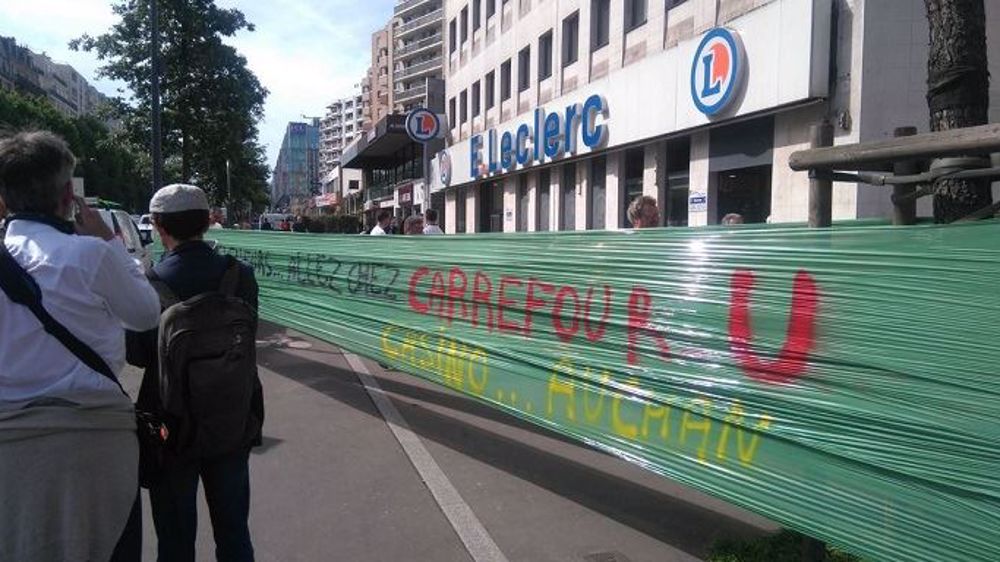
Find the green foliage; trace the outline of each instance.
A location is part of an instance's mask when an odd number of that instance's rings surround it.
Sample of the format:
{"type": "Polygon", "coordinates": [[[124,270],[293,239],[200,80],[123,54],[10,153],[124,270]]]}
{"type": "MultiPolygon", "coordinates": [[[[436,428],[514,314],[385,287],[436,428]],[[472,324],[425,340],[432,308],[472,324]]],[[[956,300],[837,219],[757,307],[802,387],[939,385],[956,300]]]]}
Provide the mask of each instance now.
{"type": "Polygon", "coordinates": [[[11,90],[0,89],[0,129],[11,132],[42,129],[57,133],[66,140],[78,161],[75,175],[84,178],[87,194],[118,202],[127,210],[141,211],[147,208],[149,196],[149,158],[141,148],[132,144],[122,136],[113,134],[104,123],[91,116],[72,118],[59,112],[46,99],[27,96],[11,90]]]}
{"type": "MultiPolygon", "coordinates": [[[[220,9],[213,0],[158,0],[160,37],[164,182],[190,181],[204,188],[215,205],[231,201],[230,208],[243,209],[249,204],[258,209],[266,205],[268,169],[263,148],[259,145],[257,124],[263,116],[263,106],[267,92],[247,66],[247,60],[222,40],[244,30],[253,31],[253,26],[238,9],[220,9]],[[230,182],[227,186],[227,160],[230,182]]],[[[112,9],[121,19],[106,33],[96,37],[84,36],[72,42],[71,47],[95,52],[104,63],[98,74],[126,82],[134,93],[123,125],[131,141],[144,146],[150,146],[151,115],[149,2],[142,0],[117,0],[112,9]]]]}
{"type": "MultiPolygon", "coordinates": [[[[802,547],[803,535],[789,530],[784,530],[778,534],[748,541],[720,540],[714,545],[709,556],[709,562],[802,562],[802,547]]],[[[825,562],[864,562],[859,558],[831,547],[827,547],[825,562]]]]}

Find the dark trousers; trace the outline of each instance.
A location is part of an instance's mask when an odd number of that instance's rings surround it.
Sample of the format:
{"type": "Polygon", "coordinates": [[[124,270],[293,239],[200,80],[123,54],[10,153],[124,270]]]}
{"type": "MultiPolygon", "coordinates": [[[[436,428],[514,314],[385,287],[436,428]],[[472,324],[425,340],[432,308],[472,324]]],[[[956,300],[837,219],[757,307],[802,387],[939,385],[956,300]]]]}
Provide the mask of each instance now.
{"type": "Polygon", "coordinates": [[[159,562],[194,562],[197,530],[197,493],[199,477],[204,484],[216,547],[216,559],[221,562],[251,562],[254,557],[248,522],[250,494],[248,462],[248,450],[237,454],[181,463],[173,463],[165,467],[160,477],[149,490],[153,518],[157,536],[159,562]]]}

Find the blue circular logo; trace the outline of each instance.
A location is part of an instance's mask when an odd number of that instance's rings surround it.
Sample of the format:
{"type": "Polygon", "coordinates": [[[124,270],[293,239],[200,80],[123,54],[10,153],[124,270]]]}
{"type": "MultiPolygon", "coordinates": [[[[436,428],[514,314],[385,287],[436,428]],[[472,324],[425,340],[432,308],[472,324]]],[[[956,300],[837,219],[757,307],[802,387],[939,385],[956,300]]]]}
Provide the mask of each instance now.
{"type": "Polygon", "coordinates": [[[707,116],[713,116],[723,111],[730,105],[743,81],[742,74],[745,63],[742,45],[736,33],[725,28],[715,28],[706,33],[695,52],[691,73],[691,92],[693,101],[698,110],[707,116]]]}
{"type": "Polygon", "coordinates": [[[417,142],[425,143],[437,137],[441,128],[440,120],[436,114],[425,108],[418,108],[408,112],[406,120],[406,129],[411,139],[417,142]]]}
{"type": "Polygon", "coordinates": [[[438,153],[438,160],[441,183],[445,186],[449,186],[452,178],[452,165],[449,153],[445,150],[443,150],[438,153]]]}

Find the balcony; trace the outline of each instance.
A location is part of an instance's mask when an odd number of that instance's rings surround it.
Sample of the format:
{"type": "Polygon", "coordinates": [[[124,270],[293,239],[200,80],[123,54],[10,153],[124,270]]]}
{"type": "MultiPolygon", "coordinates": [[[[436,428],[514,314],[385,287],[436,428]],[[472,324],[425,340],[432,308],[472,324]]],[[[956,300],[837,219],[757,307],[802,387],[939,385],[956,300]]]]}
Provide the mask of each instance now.
{"type": "Polygon", "coordinates": [[[439,56],[424,62],[409,66],[395,72],[393,79],[397,81],[409,78],[413,78],[434,71],[440,70],[442,65],[442,57],[439,56]]]}
{"type": "Polygon", "coordinates": [[[404,60],[407,56],[422,52],[442,45],[442,33],[439,32],[432,35],[410,43],[396,49],[394,54],[397,60],[404,60]]]}
{"type": "Polygon", "coordinates": [[[427,90],[426,85],[423,85],[414,87],[404,90],[397,90],[395,94],[395,102],[398,104],[402,104],[409,101],[412,101],[418,98],[426,96],[427,90]]]}
{"type": "Polygon", "coordinates": [[[433,0],[404,0],[397,3],[394,8],[394,16],[398,17],[402,17],[418,8],[432,3],[433,0]]]}
{"type": "Polygon", "coordinates": [[[439,8],[429,13],[411,20],[399,26],[396,30],[396,38],[401,38],[409,34],[426,27],[426,26],[435,24],[440,25],[443,17],[443,9],[439,8]]]}

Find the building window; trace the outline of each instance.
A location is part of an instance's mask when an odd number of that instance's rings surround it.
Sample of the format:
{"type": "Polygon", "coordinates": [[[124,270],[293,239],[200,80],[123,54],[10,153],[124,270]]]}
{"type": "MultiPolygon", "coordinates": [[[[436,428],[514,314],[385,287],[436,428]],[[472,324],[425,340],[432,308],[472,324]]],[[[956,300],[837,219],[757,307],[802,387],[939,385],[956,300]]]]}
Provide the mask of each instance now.
{"type": "Polygon", "coordinates": [[[624,154],[625,175],[624,190],[624,196],[621,207],[621,224],[627,224],[627,208],[635,198],[643,195],[643,182],[645,149],[642,147],[627,150],[624,154]]]}
{"type": "Polygon", "coordinates": [[[606,156],[598,156],[590,159],[590,175],[588,184],[589,192],[589,197],[587,198],[588,216],[588,229],[602,230],[606,228],[606,160],[606,156]]]}
{"type": "Polygon", "coordinates": [[[487,110],[491,109],[495,104],[495,72],[492,71],[486,75],[485,82],[485,105],[487,110]]]}
{"type": "Polygon", "coordinates": [[[496,0],[486,0],[486,16],[487,20],[495,14],[496,10],[496,0]]]}
{"type": "Polygon", "coordinates": [[[539,40],[538,63],[539,81],[546,79],[552,75],[552,52],[553,34],[551,29],[548,32],[541,36],[539,40]]]}
{"type": "Polygon", "coordinates": [[[468,90],[463,90],[460,95],[460,105],[459,109],[460,113],[460,120],[462,124],[466,123],[468,119],[468,90]]]}
{"type": "Polygon", "coordinates": [[[528,185],[528,174],[522,174],[518,176],[517,201],[516,231],[525,233],[528,229],[528,216],[530,205],[530,201],[528,185]]]}
{"type": "Polygon", "coordinates": [[[530,88],[531,81],[530,78],[530,46],[527,46],[520,51],[519,55],[519,92],[522,92],[530,88]]]}
{"type": "Polygon", "coordinates": [[[449,101],[449,125],[452,129],[457,124],[456,117],[456,98],[452,97],[449,101]]]}
{"type": "Polygon", "coordinates": [[[610,0],[592,0],[591,5],[591,52],[595,51],[609,44],[610,30],[610,0]]]}
{"type": "Polygon", "coordinates": [[[536,231],[550,231],[550,169],[546,168],[539,171],[536,201],[536,209],[537,213],[536,222],[536,231]]]}
{"type": "Polygon", "coordinates": [[[563,166],[562,180],[560,184],[560,204],[561,208],[559,217],[560,223],[559,230],[570,231],[575,230],[576,184],[576,167],[575,163],[570,163],[563,166]]]}
{"type": "Polygon", "coordinates": [[[511,60],[509,59],[501,65],[501,101],[505,101],[511,98],[511,60]]]}
{"type": "Polygon", "coordinates": [[[463,187],[456,190],[456,233],[466,233],[466,204],[467,188],[463,187]]]}
{"type": "Polygon", "coordinates": [[[579,12],[576,12],[563,20],[562,29],[562,62],[564,68],[578,60],[579,40],[579,12]]]}
{"type": "Polygon", "coordinates": [[[481,109],[481,85],[480,81],[476,81],[472,86],[472,116],[475,117],[479,116],[481,109]]]}
{"type": "Polygon", "coordinates": [[[462,41],[463,45],[468,39],[468,30],[469,32],[468,24],[469,14],[468,5],[461,10],[460,17],[461,43],[462,41]]]}
{"type": "Polygon", "coordinates": [[[449,53],[454,53],[457,48],[457,38],[456,27],[457,23],[454,17],[449,24],[449,53]]]}
{"type": "Polygon", "coordinates": [[[628,32],[637,28],[646,23],[647,17],[647,4],[648,0],[625,0],[625,31],[628,32]]]}
{"type": "Polygon", "coordinates": [[[473,22],[473,30],[478,30],[481,26],[481,4],[482,0],[473,0],[473,10],[472,14],[473,22]]]}

